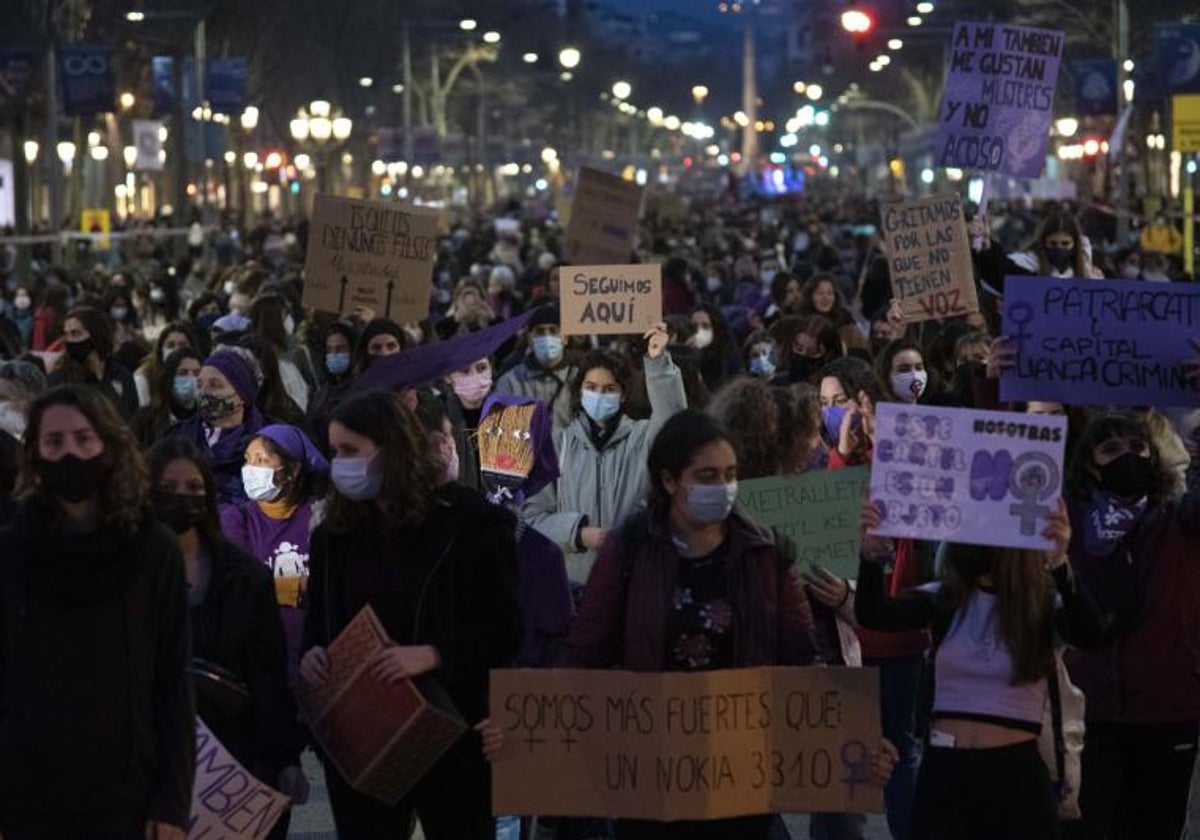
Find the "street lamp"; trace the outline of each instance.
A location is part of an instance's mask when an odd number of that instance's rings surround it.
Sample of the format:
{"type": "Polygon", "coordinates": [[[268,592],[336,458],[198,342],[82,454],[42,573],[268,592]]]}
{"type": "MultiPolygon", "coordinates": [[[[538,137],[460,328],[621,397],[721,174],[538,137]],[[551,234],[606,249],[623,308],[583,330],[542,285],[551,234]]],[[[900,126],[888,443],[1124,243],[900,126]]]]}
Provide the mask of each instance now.
{"type": "Polygon", "coordinates": [[[612,85],[611,92],[615,99],[624,100],[628,99],[632,92],[632,86],[628,81],[619,80],[612,85]]]}
{"type": "Polygon", "coordinates": [[[137,161],[138,151],[136,146],[131,145],[129,146],[125,146],[122,151],[124,161],[127,169],[132,169],[136,162],[137,161]]]}
{"type": "Polygon", "coordinates": [[[364,88],[369,88],[373,85],[374,81],[372,77],[368,76],[364,76],[359,79],[359,85],[364,88]]]}
{"type": "Polygon", "coordinates": [[[582,57],[579,49],[573,46],[568,46],[561,49],[558,55],[558,59],[561,66],[568,70],[573,69],[579,65],[582,57]]]}
{"type": "Polygon", "coordinates": [[[120,106],[123,111],[128,111],[135,105],[135,97],[133,93],[128,91],[120,93],[119,102],[120,106]]]}
{"type": "Polygon", "coordinates": [[[934,10],[934,4],[931,2],[919,2],[916,6],[917,13],[923,15],[931,14],[934,10]]]}
{"type": "Polygon", "coordinates": [[[848,32],[854,34],[865,34],[871,29],[872,23],[871,17],[865,12],[859,9],[848,9],[842,13],[840,20],[843,28],[848,32]]]}
{"type": "Polygon", "coordinates": [[[903,43],[902,39],[896,38],[892,38],[887,42],[887,46],[889,50],[898,51],[903,47],[903,43]]]}
{"type": "Polygon", "coordinates": [[[259,110],[255,105],[246,106],[239,118],[242,129],[248,132],[254,130],[258,124],[259,114],[259,110]]]}
{"type": "Polygon", "coordinates": [[[497,31],[492,30],[484,33],[482,39],[485,43],[493,45],[499,43],[502,39],[501,34],[497,31]]]}
{"type": "Polygon", "coordinates": [[[459,28],[463,31],[469,32],[473,31],[477,28],[478,24],[475,19],[467,18],[459,21],[459,28]]]}
{"type": "Polygon", "coordinates": [[[522,56],[524,63],[529,64],[535,64],[539,59],[539,55],[535,52],[527,52],[522,56]]]}
{"type": "Polygon", "coordinates": [[[815,84],[809,84],[806,89],[806,94],[807,98],[813,101],[819,101],[823,95],[823,89],[821,85],[813,83],[815,84]]]}
{"type": "Polygon", "coordinates": [[[694,100],[697,105],[702,105],[709,93],[709,89],[704,84],[698,84],[692,87],[691,92],[694,100]]]}
{"type": "Polygon", "coordinates": [[[306,108],[301,108],[293,119],[289,123],[289,132],[297,143],[311,143],[316,153],[318,177],[318,189],[322,192],[326,191],[327,152],[335,145],[343,142],[348,139],[352,131],[352,120],[333,109],[329,102],[324,100],[313,100],[306,108]]]}
{"type": "Polygon", "coordinates": [[[24,158],[27,164],[33,164],[37,158],[39,150],[39,143],[35,140],[25,140],[23,146],[24,158]]]}
{"type": "Polygon", "coordinates": [[[1064,117],[1055,121],[1054,126],[1057,133],[1061,136],[1066,138],[1073,137],[1077,132],[1079,123],[1077,119],[1072,117],[1064,117]]]}

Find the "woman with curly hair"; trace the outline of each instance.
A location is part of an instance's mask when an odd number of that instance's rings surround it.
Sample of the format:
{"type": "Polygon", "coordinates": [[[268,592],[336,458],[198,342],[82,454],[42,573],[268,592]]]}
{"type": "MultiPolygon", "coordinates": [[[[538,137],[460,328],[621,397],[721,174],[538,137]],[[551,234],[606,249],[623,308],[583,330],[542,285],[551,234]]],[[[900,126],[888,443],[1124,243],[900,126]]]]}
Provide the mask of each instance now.
{"type": "MultiPolygon", "coordinates": [[[[440,483],[448,464],[429,444],[424,429],[397,395],[371,390],[338,406],[330,426],[332,494],[327,518],[313,534],[300,680],[317,686],[331,678],[328,646],[364,606],[371,605],[393,643],[371,664],[376,677],[388,682],[425,675],[440,682],[465,720],[478,724],[487,716],[488,670],[510,665],[518,652],[522,620],[517,596],[514,517],[458,483],[440,483]]],[[[394,807],[355,791],[327,759],[326,776],[336,827],[341,837],[407,837],[414,810],[429,840],[489,840],[496,834],[490,806],[490,777],[478,736],[462,737],[394,807]]]]}
{"type": "Polygon", "coordinates": [[[11,525],[0,531],[0,816],[0,833],[7,837],[130,837],[183,838],[189,817],[194,769],[195,720],[186,674],[188,659],[187,601],[181,552],[173,534],[148,513],[148,472],[133,437],[109,401],[93,389],[76,385],[54,388],[32,401],[23,448],[23,465],[16,492],[20,505],[11,525]]]}

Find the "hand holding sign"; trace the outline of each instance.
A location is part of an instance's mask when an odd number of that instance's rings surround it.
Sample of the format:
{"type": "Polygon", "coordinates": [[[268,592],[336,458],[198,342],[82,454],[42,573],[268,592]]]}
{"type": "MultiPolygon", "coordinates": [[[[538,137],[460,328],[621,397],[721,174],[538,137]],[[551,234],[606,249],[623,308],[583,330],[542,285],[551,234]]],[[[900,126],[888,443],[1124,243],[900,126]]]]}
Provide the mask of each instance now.
{"type": "Polygon", "coordinates": [[[1014,366],[1016,358],[1016,348],[1012,340],[1004,336],[1000,336],[991,341],[986,365],[987,377],[993,379],[999,378],[1004,371],[1014,366]]]}
{"type": "Polygon", "coordinates": [[[1070,543],[1072,532],[1065,501],[1060,498],[1058,504],[1057,510],[1047,518],[1047,524],[1042,533],[1043,537],[1052,542],[1053,547],[1045,552],[1046,569],[1053,571],[1068,563],[1067,553],[1070,543]]]}
{"type": "Polygon", "coordinates": [[[653,359],[658,358],[665,350],[669,341],[669,337],[666,324],[660,322],[653,327],[644,334],[643,338],[647,343],[647,357],[653,359]]]}
{"type": "Polygon", "coordinates": [[[862,559],[871,562],[883,562],[891,558],[894,552],[892,541],[885,537],[876,536],[875,532],[883,525],[883,514],[878,502],[871,501],[863,506],[861,523],[862,537],[862,546],[861,553],[862,559]]]}

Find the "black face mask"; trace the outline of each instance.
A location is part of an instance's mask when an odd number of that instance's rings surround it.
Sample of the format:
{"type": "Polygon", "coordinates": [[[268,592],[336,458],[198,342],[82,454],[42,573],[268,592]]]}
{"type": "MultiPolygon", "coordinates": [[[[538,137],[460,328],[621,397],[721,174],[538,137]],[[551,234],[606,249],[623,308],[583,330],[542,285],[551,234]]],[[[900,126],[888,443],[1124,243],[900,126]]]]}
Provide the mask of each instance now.
{"type": "Polygon", "coordinates": [[[69,341],[65,343],[67,352],[70,358],[77,362],[82,363],[86,361],[95,348],[94,343],[90,337],[79,341],[69,341]]]}
{"type": "Polygon", "coordinates": [[[62,500],[73,503],[79,503],[98,493],[104,484],[108,467],[102,455],[98,455],[86,460],[69,453],[57,461],[38,461],[37,472],[46,491],[62,500]]]}
{"type": "Polygon", "coordinates": [[[1148,494],[1153,484],[1153,466],[1150,459],[1131,452],[1127,452],[1100,468],[1100,482],[1102,489],[1118,497],[1128,499],[1139,499],[1148,494]]]}
{"type": "Polygon", "coordinates": [[[157,518],[169,527],[177,534],[182,534],[197,526],[204,518],[207,512],[206,496],[189,495],[167,492],[160,492],[154,495],[154,507],[157,518]]]}
{"type": "Polygon", "coordinates": [[[1073,250],[1059,247],[1047,247],[1045,250],[1047,261],[1052,268],[1058,271],[1066,271],[1072,266],[1073,260],[1073,250]]]}

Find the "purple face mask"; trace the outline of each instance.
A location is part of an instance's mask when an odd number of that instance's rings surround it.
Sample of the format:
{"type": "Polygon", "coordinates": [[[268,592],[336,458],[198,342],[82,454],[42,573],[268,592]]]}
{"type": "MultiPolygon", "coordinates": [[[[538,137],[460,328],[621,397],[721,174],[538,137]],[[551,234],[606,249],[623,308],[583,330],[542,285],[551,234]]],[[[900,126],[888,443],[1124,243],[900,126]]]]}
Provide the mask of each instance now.
{"type": "Polygon", "coordinates": [[[822,414],[824,430],[827,436],[827,442],[832,446],[836,445],[840,436],[840,429],[844,418],[849,408],[846,406],[830,406],[822,408],[822,414]]]}

